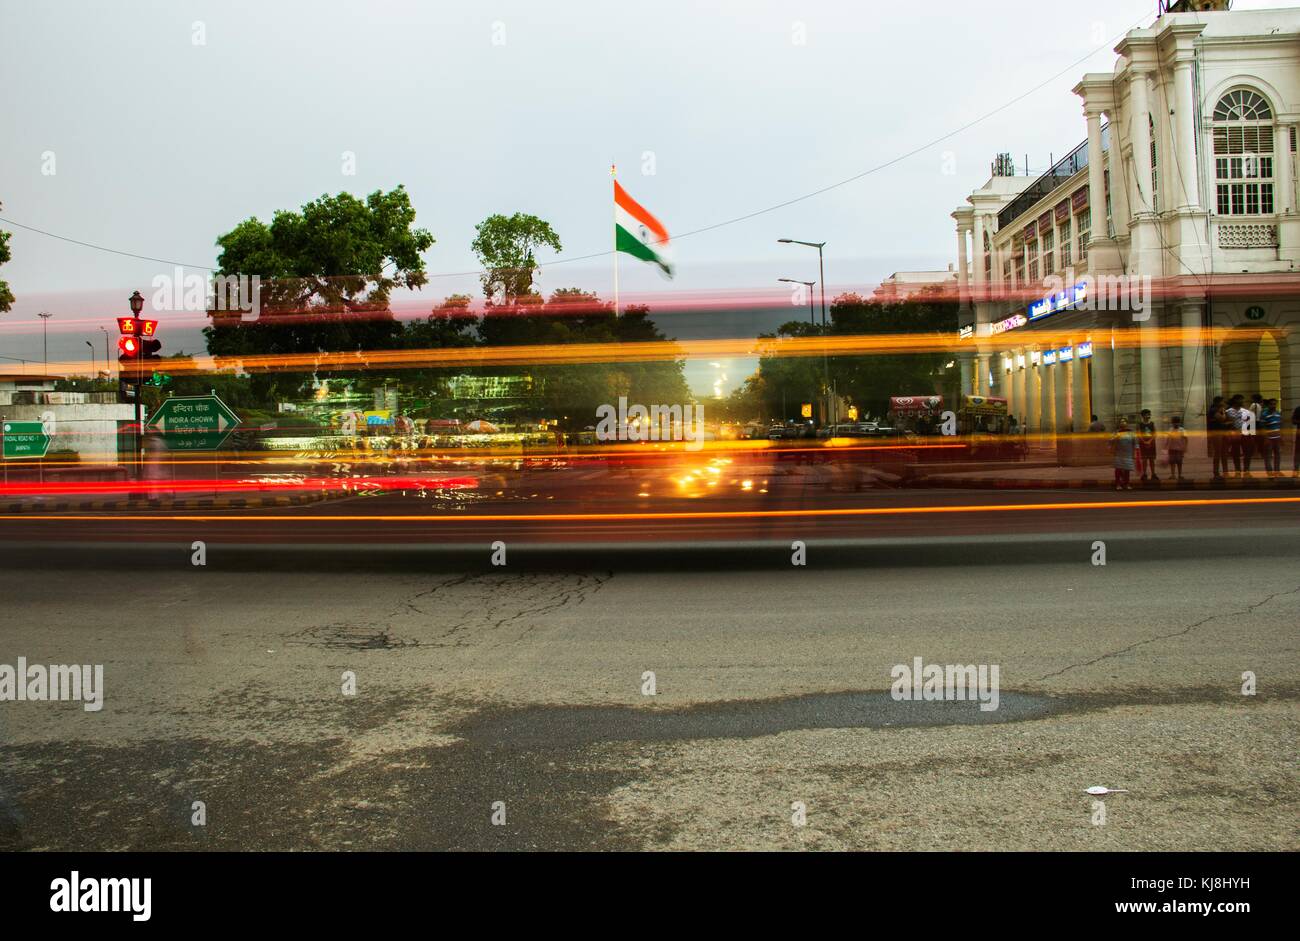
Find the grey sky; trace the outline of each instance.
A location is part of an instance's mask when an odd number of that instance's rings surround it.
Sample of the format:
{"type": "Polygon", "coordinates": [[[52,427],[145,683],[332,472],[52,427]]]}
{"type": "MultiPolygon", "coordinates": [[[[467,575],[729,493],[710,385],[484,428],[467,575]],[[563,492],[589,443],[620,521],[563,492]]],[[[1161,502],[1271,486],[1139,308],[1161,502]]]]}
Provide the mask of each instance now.
{"type": "MultiPolygon", "coordinates": [[[[1096,0],[1085,5],[1022,0],[883,3],[818,0],[620,4],[590,0],[560,2],[21,2],[0,0],[0,197],[4,217],[72,238],[185,263],[213,265],[215,236],[242,220],[342,190],[360,194],[404,183],[436,243],[426,256],[431,278],[420,303],[477,287],[476,278],[439,276],[473,269],[473,225],[492,212],[528,211],[552,221],[571,256],[608,250],[611,238],[609,162],[619,162],[621,182],[677,235],[821,188],[893,158],[1008,102],[1103,44],[1106,49],[975,128],[865,179],[784,209],[675,242],[678,279],[667,285],[651,268],[623,258],[624,291],[778,288],[776,277],[817,278],[815,252],[776,244],[778,236],[827,241],[827,278],[832,290],[865,289],[896,268],[945,267],[955,253],[951,208],[984,179],[998,150],[1040,170],[1086,136],[1079,103],[1070,90],[1083,72],[1111,69],[1116,34],[1154,20],[1155,0],[1096,0]],[[341,173],[344,151],[356,153],[356,176],[341,173]],[[655,175],[640,172],[645,151],[654,152],[655,175]],[[55,175],[41,173],[46,151],[56,157],[55,175]],[[206,45],[192,44],[195,21],[203,23],[206,45]],[[944,175],[945,151],[951,151],[956,172],[944,175]]],[[[119,311],[119,298],[171,268],[92,250],[8,226],[14,258],[1,272],[20,300],[0,322],[0,354],[29,356],[41,348],[37,309],[51,309],[51,359],[86,355],[84,344],[119,311]]],[[[553,266],[543,259],[542,290],[573,284],[610,295],[608,259],[553,266]]],[[[1241,1],[1238,8],[1293,6],[1294,0],[1241,1]]]]}

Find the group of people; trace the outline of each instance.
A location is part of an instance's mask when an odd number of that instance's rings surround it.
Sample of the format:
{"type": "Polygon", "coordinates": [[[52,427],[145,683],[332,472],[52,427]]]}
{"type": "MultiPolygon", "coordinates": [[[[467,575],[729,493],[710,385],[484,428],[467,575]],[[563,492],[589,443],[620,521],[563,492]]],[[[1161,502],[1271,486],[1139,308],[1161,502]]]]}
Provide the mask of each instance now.
{"type": "MultiPolygon", "coordinates": [[[[1257,392],[1246,405],[1244,395],[1236,394],[1226,401],[1222,396],[1214,397],[1207,414],[1207,432],[1215,479],[1222,479],[1228,475],[1228,461],[1232,461],[1232,475],[1237,476],[1250,475],[1253,458],[1261,457],[1267,476],[1281,476],[1283,416],[1276,398],[1265,399],[1257,392]]],[[[1291,414],[1291,423],[1297,430],[1296,448],[1293,454],[1293,473],[1300,473],[1300,405],[1291,414]]]]}
{"type": "MultiPolygon", "coordinates": [[[[1149,409],[1142,409],[1136,431],[1130,427],[1126,418],[1120,417],[1111,444],[1114,455],[1115,489],[1131,489],[1131,475],[1136,470],[1140,472],[1142,481],[1158,482],[1160,478],[1157,473],[1158,431],[1149,409]]],[[[1164,436],[1171,476],[1175,481],[1183,480],[1183,466],[1188,440],[1181,416],[1173,416],[1170,421],[1170,428],[1164,436]]],[[[1090,429],[1105,429],[1094,415],[1090,429]]]]}
{"type": "MultiPolygon", "coordinates": [[[[1226,400],[1216,395],[1207,412],[1207,440],[1215,480],[1227,479],[1230,460],[1233,476],[1249,476],[1254,457],[1260,456],[1267,476],[1281,476],[1283,417],[1277,398],[1265,399],[1257,392],[1247,405],[1244,395],[1236,394],[1226,400]]],[[[1142,409],[1135,430],[1124,417],[1118,420],[1116,432],[1111,439],[1116,489],[1131,489],[1131,476],[1136,469],[1144,481],[1160,481],[1157,473],[1158,431],[1149,409],[1142,409]]],[[[1188,446],[1188,436],[1181,416],[1173,416],[1164,438],[1170,473],[1174,480],[1183,480],[1183,464],[1188,446]]],[[[1300,406],[1291,414],[1291,423],[1297,430],[1292,472],[1300,477],[1300,406]]],[[[1094,414],[1089,431],[1104,432],[1104,426],[1094,414]]]]}

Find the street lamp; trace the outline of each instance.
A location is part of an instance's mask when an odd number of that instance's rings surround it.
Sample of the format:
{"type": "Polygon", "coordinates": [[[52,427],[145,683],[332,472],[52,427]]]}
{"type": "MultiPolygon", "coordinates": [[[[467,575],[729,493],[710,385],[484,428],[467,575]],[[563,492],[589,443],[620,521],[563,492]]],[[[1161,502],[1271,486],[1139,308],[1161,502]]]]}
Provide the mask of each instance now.
{"type": "Polygon", "coordinates": [[[104,335],[105,341],[105,375],[106,379],[111,379],[110,341],[110,335],[108,331],[105,327],[101,326],[99,328],[104,335]]]}
{"type": "Polygon", "coordinates": [[[87,340],[84,342],[90,349],[92,367],[91,378],[92,384],[97,377],[97,372],[95,364],[95,353],[94,346],[91,341],[87,340]]]}
{"type": "MultiPolygon", "coordinates": [[[[823,332],[827,329],[827,314],[825,296],[824,262],[823,253],[825,242],[814,242],[782,238],[777,241],[781,244],[795,244],[816,248],[819,256],[819,271],[823,332]]],[[[828,360],[824,352],[824,378],[826,383],[828,396],[831,396],[828,360]]],[[[828,403],[827,414],[831,411],[832,406],[828,403]]],[[[835,414],[832,421],[837,421],[839,415],[835,414]]],[[[836,401],[833,407],[838,411],[838,405],[836,401]]]]}
{"type": "Polygon", "coordinates": [[[821,287],[820,291],[821,295],[822,322],[824,327],[826,320],[826,308],[824,282],[824,270],[823,249],[826,243],[804,241],[782,238],[777,241],[781,244],[796,244],[817,248],[819,256],[819,276],[821,287]]]}
{"type": "Polygon", "coordinates": [[[138,290],[135,290],[129,299],[130,308],[133,314],[138,317],[143,309],[144,303],[144,299],[138,290]]]}
{"type": "Polygon", "coordinates": [[[44,359],[44,374],[48,379],[48,319],[53,315],[47,311],[42,311],[37,314],[43,320],[43,337],[44,359]]]}
{"type": "Polygon", "coordinates": [[[814,298],[812,289],[816,282],[811,282],[795,279],[783,278],[779,278],[778,281],[788,283],[801,284],[808,288],[809,295],[810,317],[810,325],[815,325],[814,302],[814,298]]]}

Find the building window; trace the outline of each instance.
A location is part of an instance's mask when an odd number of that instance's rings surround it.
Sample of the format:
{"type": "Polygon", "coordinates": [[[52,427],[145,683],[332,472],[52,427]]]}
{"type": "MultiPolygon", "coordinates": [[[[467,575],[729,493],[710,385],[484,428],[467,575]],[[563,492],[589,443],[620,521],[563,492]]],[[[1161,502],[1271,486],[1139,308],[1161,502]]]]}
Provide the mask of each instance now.
{"type": "Polygon", "coordinates": [[[1054,250],[1055,246],[1055,238],[1054,233],[1050,227],[1042,233],[1042,246],[1044,263],[1043,268],[1044,274],[1049,275],[1056,271],[1054,250]]]}
{"type": "Polygon", "coordinates": [[[1274,210],[1273,154],[1274,133],[1272,112],[1267,102],[1255,92],[1242,89],[1226,94],[1215,107],[1213,132],[1216,187],[1216,210],[1219,215],[1251,215],[1272,214],[1274,210]]]}
{"type": "Polygon", "coordinates": [[[1015,277],[1017,286],[1025,283],[1025,249],[1023,245],[1014,248],[1013,251],[1015,262],[1015,277]]]}
{"type": "Polygon", "coordinates": [[[1110,174],[1108,168],[1103,171],[1106,228],[1108,236],[1113,237],[1114,232],[1112,218],[1112,204],[1110,186],[1110,174]]]}
{"type": "Polygon", "coordinates": [[[1004,284],[1011,284],[1011,263],[1009,258],[1003,261],[1003,275],[1002,275],[1004,284]]]}
{"type": "Polygon", "coordinates": [[[1027,243],[1027,251],[1029,259],[1029,281],[1036,283],[1041,279],[1040,271],[1039,248],[1038,240],[1034,239],[1027,243]]]}
{"type": "Polygon", "coordinates": [[[1151,208],[1153,212],[1159,212],[1158,167],[1158,152],[1154,122],[1149,115],[1149,143],[1151,170],[1151,208]]]}
{"type": "Polygon", "coordinates": [[[1061,256],[1062,268],[1068,267],[1074,260],[1072,255],[1071,234],[1071,226],[1068,216],[1057,228],[1059,240],[1061,247],[1061,256]]]}
{"type": "Polygon", "coordinates": [[[1088,257],[1088,250],[1090,238],[1091,212],[1089,207],[1076,215],[1076,227],[1078,235],[1079,251],[1079,261],[1086,264],[1088,257]]]}

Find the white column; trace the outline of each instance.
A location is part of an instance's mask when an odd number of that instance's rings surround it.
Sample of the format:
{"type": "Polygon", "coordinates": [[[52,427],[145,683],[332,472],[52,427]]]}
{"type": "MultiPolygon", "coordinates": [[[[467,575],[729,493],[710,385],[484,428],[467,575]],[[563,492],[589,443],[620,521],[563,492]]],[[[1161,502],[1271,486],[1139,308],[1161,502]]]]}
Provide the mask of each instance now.
{"type": "Polygon", "coordinates": [[[1295,209],[1294,200],[1295,200],[1289,126],[1279,124],[1275,130],[1274,152],[1276,168],[1274,176],[1275,208],[1278,213],[1292,213],[1295,209]]]}
{"type": "Polygon", "coordinates": [[[1114,232],[1117,239],[1128,236],[1130,214],[1127,174],[1123,165],[1122,143],[1119,138],[1120,128],[1114,108],[1106,113],[1110,123],[1111,145],[1109,152],[1109,172],[1114,232]]]}
{"type": "Polygon", "coordinates": [[[1008,415],[1014,415],[1017,401],[1014,386],[1015,371],[1014,366],[1014,352],[1004,350],[995,354],[997,366],[996,372],[999,382],[1001,395],[1007,399],[1008,415]],[[1005,368],[1005,360],[1008,356],[1012,362],[1012,372],[1008,373],[1005,368]]]}
{"type": "Polygon", "coordinates": [[[1013,362],[1012,385],[1014,390],[1016,407],[1020,410],[1017,416],[1018,421],[1023,421],[1024,425],[1028,428],[1030,409],[1028,399],[1027,381],[1028,365],[1026,360],[1026,368],[1021,368],[1018,364],[1017,356],[1025,355],[1023,351],[1012,351],[1013,362]]]}
{"type": "Polygon", "coordinates": [[[1139,363],[1141,400],[1136,410],[1150,409],[1154,420],[1158,420],[1166,414],[1162,411],[1161,394],[1161,367],[1162,353],[1156,338],[1156,332],[1164,309],[1149,304],[1146,311],[1148,319],[1140,324],[1140,338],[1139,363]]]}
{"type": "Polygon", "coordinates": [[[1056,367],[1048,367],[1048,365],[1039,365],[1039,385],[1041,408],[1040,416],[1043,421],[1043,444],[1048,447],[1056,447],[1056,441],[1053,437],[1057,428],[1056,405],[1056,367]]]}
{"type": "Polygon", "coordinates": [[[967,242],[967,229],[963,223],[959,222],[957,226],[959,298],[959,306],[964,309],[969,307],[970,300],[969,283],[968,249],[967,242]]]}
{"type": "MultiPolygon", "coordinates": [[[[1183,400],[1187,412],[1183,416],[1185,427],[1196,429],[1203,428],[1207,402],[1206,379],[1206,352],[1202,345],[1202,308],[1199,300],[1185,300],[1182,306],[1182,325],[1184,329],[1184,343],[1182,351],[1183,400]]],[[[1183,409],[1184,405],[1180,402],[1177,407],[1183,409]]]]}
{"type": "Polygon", "coordinates": [[[1104,155],[1102,144],[1100,121],[1100,111],[1086,106],[1086,115],[1088,146],[1088,164],[1089,198],[1091,218],[1090,242],[1107,239],[1109,236],[1106,224],[1105,209],[1104,155]]]}
{"type": "Polygon", "coordinates": [[[1074,355],[1071,361],[1071,390],[1072,430],[1076,435],[1086,429],[1090,422],[1089,406],[1085,376],[1085,361],[1078,356],[1078,342],[1073,343],[1074,355]]]}
{"type": "Polygon", "coordinates": [[[1069,370],[1068,365],[1058,363],[1049,368],[1052,374],[1053,392],[1054,432],[1057,437],[1058,456],[1061,452],[1059,441],[1069,432],[1069,370]]]}
{"type": "Polygon", "coordinates": [[[1153,212],[1155,208],[1155,200],[1152,188],[1151,137],[1151,120],[1148,99],[1148,72],[1131,69],[1130,88],[1130,118],[1132,133],[1135,172],[1138,195],[1136,213],[1153,212]]]}
{"type": "MultiPolygon", "coordinates": [[[[980,311],[986,299],[984,295],[985,290],[983,241],[984,233],[984,217],[977,212],[974,217],[972,233],[972,280],[974,287],[976,310],[980,311]]],[[[984,322],[987,316],[982,312],[978,322],[984,322]]]]}
{"type": "Polygon", "coordinates": [[[1094,334],[1091,372],[1093,396],[1092,410],[1111,432],[1115,429],[1116,411],[1114,376],[1114,356],[1108,331],[1102,334],[1094,334]]]}
{"type": "Polygon", "coordinates": [[[1026,357],[1025,382],[1026,422],[1028,431],[1036,434],[1041,431],[1041,393],[1038,368],[1033,362],[1033,355],[1035,351],[1033,347],[1027,347],[1024,352],[1026,357]]]}
{"type": "Polygon", "coordinates": [[[1175,97],[1173,129],[1179,181],[1180,209],[1199,210],[1199,184],[1196,165],[1194,106],[1191,53],[1180,52],[1175,62],[1174,75],[1175,97]]]}

